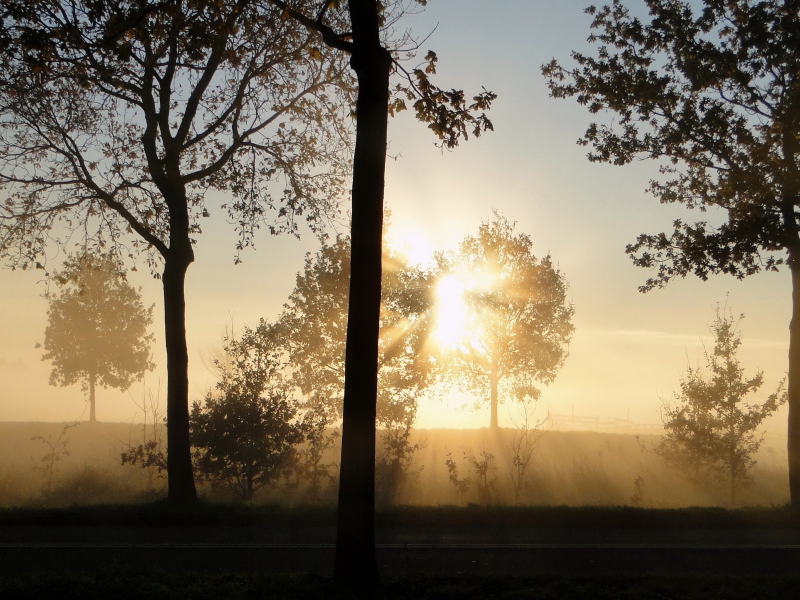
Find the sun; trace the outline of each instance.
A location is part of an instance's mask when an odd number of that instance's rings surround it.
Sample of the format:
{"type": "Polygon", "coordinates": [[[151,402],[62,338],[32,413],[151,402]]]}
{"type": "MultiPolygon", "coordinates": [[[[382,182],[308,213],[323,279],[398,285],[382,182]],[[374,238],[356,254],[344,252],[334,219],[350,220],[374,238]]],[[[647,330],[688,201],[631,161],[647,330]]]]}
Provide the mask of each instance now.
{"type": "Polygon", "coordinates": [[[435,331],[435,336],[444,348],[453,348],[465,334],[465,327],[467,310],[463,299],[464,283],[454,275],[450,275],[443,278],[438,284],[436,290],[438,301],[437,327],[435,331]]]}

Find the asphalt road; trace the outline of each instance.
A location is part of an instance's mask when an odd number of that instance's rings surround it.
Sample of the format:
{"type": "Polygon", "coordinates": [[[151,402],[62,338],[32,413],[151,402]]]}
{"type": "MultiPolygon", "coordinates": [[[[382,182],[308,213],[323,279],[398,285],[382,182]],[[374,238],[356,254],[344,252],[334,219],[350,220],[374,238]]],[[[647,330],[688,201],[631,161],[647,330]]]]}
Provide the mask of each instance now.
{"type": "MultiPolygon", "coordinates": [[[[408,574],[416,573],[494,575],[582,575],[639,574],[662,575],[679,574],[800,575],[800,532],[793,529],[675,529],[663,530],[552,528],[520,529],[512,530],[466,529],[408,530],[378,530],[378,560],[383,573],[408,574]]],[[[334,560],[333,530],[329,528],[297,529],[233,527],[7,527],[0,528],[0,573],[86,569],[174,569],[223,572],[240,571],[314,571],[329,575],[334,560]]]]}

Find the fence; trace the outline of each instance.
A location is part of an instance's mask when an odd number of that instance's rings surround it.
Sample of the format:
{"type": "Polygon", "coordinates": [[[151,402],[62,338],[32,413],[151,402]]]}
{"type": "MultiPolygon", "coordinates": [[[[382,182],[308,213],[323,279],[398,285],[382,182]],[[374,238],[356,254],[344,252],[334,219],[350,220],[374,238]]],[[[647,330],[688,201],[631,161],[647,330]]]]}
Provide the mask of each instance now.
{"type": "Polygon", "coordinates": [[[628,419],[619,418],[610,416],[602,420],[599,415],[591,416],[576,415],[574,412],[570,414],[562,414],[548,413],[547,423],[555,430],[570,431],[593,431],[627,433],[660,433],[664,426],[660,423],[637,423],[628,419]]]}

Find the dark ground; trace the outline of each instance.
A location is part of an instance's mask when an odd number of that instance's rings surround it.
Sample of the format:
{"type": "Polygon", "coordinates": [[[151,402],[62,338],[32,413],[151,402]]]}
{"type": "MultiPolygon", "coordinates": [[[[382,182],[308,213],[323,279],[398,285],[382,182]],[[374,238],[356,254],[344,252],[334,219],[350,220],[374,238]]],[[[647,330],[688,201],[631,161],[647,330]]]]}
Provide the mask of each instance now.
{"type": "MultiPolygon", "coordinates": [[[[606,577],[613,576],[693,577],[724,576],[780,578],[800,576],[800,517],[790,509],[757,509],[730,511],[718,509],[654,510],[615,508],[532,507],[528,508],[469,507],[407,508],[381,510],[377,518],[378,560],[383,574],[392,577],[606,577]]],[[[148,572],[160,568],[172,573],[239,574],[244,576],[255,573],[290,574],[317,573],[326,578],[333,569],[333,508],[229,505],[201,505],[189,511],[158,503],[134,506],[85,507],[66,509],[24,509],[0,511],[0,576],[65,573],[80,574],[91,570],[148,572]]]]}
{"type": "MultiPolygon", "coordinates": [[[[378,558],[382,573],[396,575],[488,575],[527,576],[550,575],[581,576],[612,575],[744,575],[773,576],[800,575],[800,541],[796,530],[703,530],[693,529],[651,530],[542,528],[510,532],[442,528],[438,530],[379,530],[378,558]]],[[[11,526],[0,529],[0,574],[27,572],[81,571],[87,567],[106,569],[132,568],[141,571],[155,566],[172,570],[225,573],[257,571],[330,574],[333,562],[333,528],[316,528],[306,531],[277,528],[233,527],[39,527],[11,526]]]]}

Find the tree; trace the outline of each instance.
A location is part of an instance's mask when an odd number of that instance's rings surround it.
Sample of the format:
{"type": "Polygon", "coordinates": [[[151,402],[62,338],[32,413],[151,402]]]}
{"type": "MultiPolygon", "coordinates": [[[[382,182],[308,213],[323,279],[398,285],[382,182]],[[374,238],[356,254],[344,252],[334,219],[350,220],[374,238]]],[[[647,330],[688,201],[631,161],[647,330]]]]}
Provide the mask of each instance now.
{"type": "MultiPolygon", "coordinates": [[[[379,477],[376,486],[385,502],[394,501],[420,444],[410,442],[411,429],[416,418],[418,396],[432,380],[435,365],[428,339],[433,323],[431,311],[432,300],[430,275],[407,263],[388,249],[384,249],[380,330],[376,422],[381,428],[381,447],[376,449],[375,459],[379,477]]],[[[348,236],[340,236],[333,244],[323,245],[317,253],[307,255],[304,271],[298,274],[295,288],[279,321],[287,363],[292,373],[291,381],[306,397],[306,407],[323,412],[330,421],[341,418],[344,383],[350,247],[348,236]]]]}
{"type": "MultiPolygon", "coordinates": [[[[314,254],[307,254],[303,271],[297,275],[295,287],[276,326],[280,330],[281,343],[286,351],[286,361],[291,370],[291,382],[306,397],[305,406],[324,410],[332,420],[341,418],[349,290],[350,244],[348,236],[339,236],[332,244],[325,244],[314,254]]],[[[414,405],[418,395],[429,383],[433,373],[432,357],[428,338],[433,325],[431,274],[405,262],[403,258],[384,247],[380,331],[377,421],[388,426],[406,421],[397,414],[397,405],[414,405]]]]}
{"type": "MultiPolygon", "coordinates": [[[[357,78],[356,115],[357,119],[351,200],[351,263],[344,387],[341,475],[338,508],[335,577],[340,583],[367,587],[378,580],[374,536],[375,472],[374,468],[381,282],[381,265],[386,148],[389,113],[405,109],[404,97],[413,101],[417,118],[426,123],[446,148],[452,148],[471,131],[476,137],[493,126],[484,113],[496,96],[485,90],[468,103],[462,90],[443,91],[432,84],[427,76],[435,72],[436,55],[430,51],[426,56],[427,67],[406,71],[395,58],[392,47],[381,39],[385,27],[391,28],[405,4],[402,0],[385,3],[374,0],[348,0],[346,16],[337,2],[325,2],[314,17],[282,0],[269,1],[282,8],[287,16],[320,33],[325,44],[350,55],[350,64],[357,78]],[[395,89],[400,95],[390,103],[390,79],[393,66],[406,75],[408,85],[398,84],[395,89]],[[341,18],[327,20],[329,14],[341,18]]],[[[428,0],[414,0],[424,6],[428,0]]]]}
{"type": "MultiPolygon", "coordinates": [[[[174,501],[196,500],[190,452],[184,281],[203,218],[211,215],[204,197],[212,189],[227,196],[222,206],[240,235],[236,253],[252,244],[256,229],[265,225],[272,233],[297,231],[297,219],[303,217],[318,232],[326,217],[336,212],[336,199],[345,182],[349,143],[350,79],[342,56],[314,44],[314,36],[271,4],[256,1],[122,0],[114,3],[85,0],[6,0],[3,14],[4,74],[0,86],[0,184],[8,195],[0,209],[0,253],[12,268],[38,266],[48,243],[61,243],[77,233],[99,248],[108,246],[120,253],[144,251],[153,270],[162,262],[168,379],[167,396],[169,498],[174,501]],[[131,233],[131,248],[123,246],[131,233]]],[[[315,3],[302,0],[294,4],[302,9],[315,3]]]]}
{"type": "Polygon", "coordinates": [[[50,303],[43,347],[45,351],[42,360],[52,360],[53,367],[49,384],[67,386],[82,380],[83,389],[89,392],[90,422],[96,422],[96,385],[126,390],[147,371],[155,367],[151,359],[150,345],[155,337],[146,331],[153,321],[153,306],[145,309],[141,300],[141,293],[126,281],[125,273],[113,256],[84,253],[67,258],[62,271],[54,274],[54,281],[61,289],[60,294],[47,296],[50,303]]]}
{"type": "Polygon", "coordinates": [[[290,398],[281,384],[278,369],[280,365],[279,351],[275,346],[274,326],[262,321],[255,330],[245,328],[240,339],[229,338],[225,348],[226,364],[217,363],[222,379],[217,385],[218,394],[209,393],[203,403],[194,402],[190,415],[191,438],[194,449],[194,461],[198,472],[214,484],[225,487],[239,499],[250,500],[256,491],[271,483],[292,469],[297,457],[296,447],[310,430],[310,421],[298,418],[298,403],[290,398]]]}
{"type": "Polygon", "coordinates": [[[579,143],[593,147],[588,160],[623,165],[641,157],[663,161],[660,171],[669,179],[651,182],[650,191],[664,203],[679,202],[703,212],[710,208],[722,208],[728,220],[716,227],[703,220],[693,224],[676,219],[672,234],[642,235],[626,249],[637,266],[659,269],[639,290],[644,292],[691,273],[704,280],[712,273],[726,273],[742,278],[763,270],[773,271],[786,264],[792,276],[793,312],[790,328],[788,391],[789,416],[788,429],[789,478],[792,504],[800,505],[800,228],[797,217],[800,194],[800,95],[797,67],[800,52],[797,24],[800,14],[800,4],[795,0],[771,0],[766,2],[705,0],[697,13],[690,3],[674,0],[645,0],[651,14],[648,22],[632,17],[620,0],[608,6],[587,9],[594,17],[590,41],[600,44],[596,57],[572,53],[579,67],[567,71],[554,60],[542,68],[554,97],[574,96],[592,112],[611,111],[618,116],[618,126],[591,124],[579,143]]]}
{"type": "Polygon", "coordinates": [[[666,433],[654,450],[670,464],[688,470],[698,479],[707,480],[711,477],[728,481],[731,505],[735,505],[737,491],[752,482],[748,472],[755,464],[754,456],[765,437],[756,433],[763,420],[787,400],[782,382],[763,404],[746,404],[745,397],[759,390],[763,383],[763,372],[758,372],[750,379],[744,379],[744,370],[736,355],[742,339],[737,327],[743,315],[738,321],[718,307],[716,311],[716,319],[710,329],[714,338],[714,349],[710,354],[706,349],[705,356],[708,377],[698,368],[688,368],[686,376],[680,383],[681,393],[675,393],[675,404],[665,404],[662,416],[666,433]]]}
{"type": "Polygon", "coordinates": [[[444,270],[462,282],[464,303],[467,311],[464,329],[460,337],[447,352],[450,373],[457,378],[461,385],[490,403],[490,428],[496,431],[498,427],[497,407],[507,396],[517,400],[536,399],[541,395],[535,383],[550,383],[563,363],[574,328],[571,321],[575,309],[566,299],[567,283],[548,255],[539,261],[532,253],[532,242],[526,234],[514,234],[515,225],[496,212],[492,219],[481,224],[477,235],[464,238],[455,254],[445,261],[444,270]]]}

